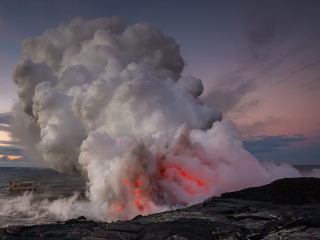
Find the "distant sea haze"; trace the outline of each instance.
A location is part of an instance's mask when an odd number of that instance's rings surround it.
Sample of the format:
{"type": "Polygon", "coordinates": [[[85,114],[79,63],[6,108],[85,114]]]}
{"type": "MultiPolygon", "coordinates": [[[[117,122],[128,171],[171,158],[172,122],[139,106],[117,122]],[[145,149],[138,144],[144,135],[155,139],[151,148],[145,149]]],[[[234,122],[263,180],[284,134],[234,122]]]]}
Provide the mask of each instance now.
{"type": "MultiPolygon", "coordinates": [[[[76,201],[86,201],[85,193],[87,189],[85,180],[80,175],[74,174],[61,174],[51,169],[39,168],[0,168],[0,227],[5,227],[11,225],[30,225],[44,223],[52,223],[61,220],[65,220],[64,216],[60,214],[57,208],[60,206],[57,201],[64,201],[62,206],[69,207],[73,207],[72,203],[76,201]],[[20,179],[20,181],[35,181],[41,184],[40,186],[34,193],[30,192],[16,192],[8,190],[9,182],[16,179],[20,179]]],[[[302,176],[307,176],[320,177],[320,165],[295,165],[294,167],[299,170],[302,176]]]]}

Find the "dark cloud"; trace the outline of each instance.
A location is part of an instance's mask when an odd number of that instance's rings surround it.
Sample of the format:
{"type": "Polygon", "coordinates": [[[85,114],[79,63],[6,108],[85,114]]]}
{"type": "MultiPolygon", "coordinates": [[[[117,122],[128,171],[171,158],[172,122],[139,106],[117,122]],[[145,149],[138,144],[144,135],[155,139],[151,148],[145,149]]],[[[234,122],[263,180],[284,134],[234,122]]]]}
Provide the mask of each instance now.
{"type": "Polygon", "coordinates": [[[304,146],[296,148],[292,148],[282,149],[275,152],[268,152],[253,154],[259,161],[263,162],[270,161],[281,164],[282,163],[288,163],[294,165],[319,165],[320,153],[320,149],[319,145],[315,146],[304,146]]]}
{"type": "MultiPolygon", "coordinates": [[[[239,49],[236,55],[236,60],[238,64],[237,68],[229,73],[219,78],[214,80],[215,84],[211,91],[202,98],[207,105],[217,108],[225,114],[231,111],[235,113],[244,110],[248,110],[248,108],[244,109],[239,104],[243,97],[249,93],[257,89],[260,84],[260,77],[263,76],[272,69],[279,65],[275,64],[268,64],[267,60],[270,51],[269,50],[277,39],[279,34],[277,29],[283,27],[272,10],[272,4],[264,2],[259,4],[254,1],[248,1],[245,5],[245,16],[243,20],[242,29],[240,33],[240,39],[238,45],[239,49]]],[[[260,102],[257,99],[255,103],[260,102]]]]}
{"type": "Polygon", "coordinates": [[[12,163],[21,162],[19,161],[24,161],[23,157],[20,157],[13,160],[9,159],[10,158],[6,155],[5,155],[1,157],[0,158],[0,162],[6,162],[10,161],[12,163]]]}
{"type": "MultiPolygon", "coordinates": [[[[297,81],[303,79],[303,83],[308,85],[304,89],[318,89],[319,81],[319,68],[320,64],[319,57],[319,37],[316,37],[317,27],[313,20],[314,10],[319,4],[311,4],[307,6],[300,1],[253,1],[249,0],[244,2],[244,17],[237,41],[238,49],[234,59],[237,66],[227,74],[217,79],[213,79],[214,85],[209,93],[203,97],[203,101],[209,106],[213,106],[221,110],[225,114],[230,112],[234,115],[244,113],[242,107],[239,102],[244,102],[244,96],[271,81],[278,82],[278,83],[289,79],[292,83],[292,79],[297,74],[307,73],[311,68],[313,77],[310,82],[303,76],[299,77],[297,81]],[[299,27],[299,23],[310,28],[306,33],[301,40],[297,42],[296,31],[299,27]],[[311,11],[311,16],[304,16],[304,14],[311,11]],[[227,85],[237,86],[226,88],[225,86],[227,81],[227,85]],[[290,39],[290,44],[285,44],[290,39]],[[303,62],[298,60],[303,58],[303,62]],[[308,55],[308,57],[302,56],[303,55],[308,55]],[[313,81],[316,77],[317,81],[313,81]]],[[[247,111],[250,109],[243,109],[247,111]]]]}
{"type": "MultiPolygon", "coordinates": [[[[0,155],[11,156],[22,156],[24,162],[32,162],[37,165],[42,166],[46,166],[41,156],[36,149],[36,145],[39,141],[40,130],[32,119],[24,113],[17,102],[12,106],[12,113],[2,114],[4,120],[9,118],[9,121],[3,121],[10,124],[0,124],[0,131],[6,131],[13,140],[9,141],[0,140],[0,155]]],[[[11,159],[10,163],[15,163],[18,161],[12,161],[11,159]]]]}
{"type": "Polygon", "coordinates": [[[6,162],[10,160],[8,157],[9,156],[3,155],[5,156],[0,157],[0,162],[6,162]]]}
{"type": "Polygon", "coordinates": [[[10,131],[9,124],[11,120],[13,117],[13,113],[9,112],[4,112],[6,113],[0,113],[0,131],[10,132],[8,131],[10,131]]]}
{"type": "Polygon", "coordinates": [[[263,135],[259,136],[252,136],[244,139],[243,143],[246,150],[253,154],[277,151],[283,147],[290,146],[292,143],[307,140],[307,138],[304,138],[302,134],[297,134],[291,137],[290,137],[286,135],[270,136],[263,135]]]}
{"type": "Polygon", "coordinates": [[[281,1],[283,2],[275,1],[258,1],[260,2],[250,0],[246,1],[244,10],[245,14],[242,32],[242,39],[240,42],[240,48],[242,48],[242,58],[246,59],[250,61],[263,60],[269,56],[270,50],[272,51],[280,44],[289,37],[293,30],[296,26],[298,21],[300,21],[301,10],[304,6],[296,2],[290,1],[290,10],[288,7],[289,2],[281,1]]]}
{"type": "Polygon", "coordinates": [[[268,44],[271,44],[274,40],[276,36],[275,27],[276,26],[275,21],[270,17],[265,18],[267,19],[257,19],[253,20],[249,18],[246,22],[246,26],[244,35],[246,43],[246,45],[243,50],[251,57],[256,60],[259,59],[267,53],[263,52],[267,49],[268,44]]]}
{"type": "Polygon", "coordinates": [[[19,141],[8,141],[0,140],[0,145],[4,145],[17,146],[21,147],[21,142],[19,141]]]}
{"type": "Polygon", "coordinates": [[[254,89],[255,89],[253,85],[252,80],[246,80],[239,76],[226,75],[217,81],[217,87],[212,89],[209,93],[205,95],[202,99],[207,105],[220,110],[224,113],[226,113],[231,110],[233,110],[243,96],[254,89]]]}
{"type": "Polygon", "coordinates": [[[251,124],[241,124],[237,127],[239,131],[243,134],[254,135],[258,134],[263,131],[269,126],[271,126],[279,123],[283,120],[273,117],[274,116],[270,116],[263,121],[257,121],[251,124]]]}
{"type": "Polygon", "coordinates": [[[15,112],[15,116],[11,119],[9,130],[11,138],[17,140],[15,141],[19,141],[20,145],[24,150],[24,154],[26,154],[32,156],[36,159],[38,159],[41,163],[42,159],[41,156],[38,152],[36,148],[36,144],[40,142],[40,129],[35,123],[28,115],[24,113],[19,105],[19,103],[15,103],[12,108],[12,111],[15,112]]]}
{"type": "Polygon", "coordinates": [[[249,21],[248,22],[251,26],[247,29],[246,36],[252,43],[258,45],[265,44],[269,43],[273,41],[275,36],[275,24],[272,18],[266,18],[268,19],[264,19],[259,22],[255,22],[249,21]]]}
{"type": "Polygon", "coordinates": [[[9,132],[10,130],[10,129],[9,125],[4,124],[0,124],[0,131],[2,131],[9,132]]]}
{"type": "Polygon", "coordinates": [[[10,120],[12,119],[13,115],[11,112],[7,112],[3,113],[0,113],[0,124],[9,124],[10,120]]]}
{"type": "Polygon", "coordinates": [[[315,123],[314,125],[320,125],[320,121],[319,123],[315,123]]]}
{"type": "Polygon", "coordinates": [[[18,147],[10,146],[0,146],[0,155],[6,155],[17,156],[21,156],[23,152],[23,149],[18,147]]]}

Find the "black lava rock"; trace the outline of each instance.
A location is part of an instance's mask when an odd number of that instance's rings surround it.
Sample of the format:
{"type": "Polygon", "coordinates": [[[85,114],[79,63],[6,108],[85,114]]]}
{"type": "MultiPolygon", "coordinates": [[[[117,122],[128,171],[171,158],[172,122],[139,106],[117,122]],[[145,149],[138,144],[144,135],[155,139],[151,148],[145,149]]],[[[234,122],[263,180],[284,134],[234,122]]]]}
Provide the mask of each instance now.
{"type": "Polygon", "coordinates": [[[29,226],[9,226],[0,230],[0,240],[101,240],[105,239],[122,240],[208,240],[217,239],[247,240],[296,239],[305,239],[320,240],[320,206],[319,197],[320,179],[312,178],[290,178],[278,180],[265,186],[246,189],[237,192],[223,194],[222,197],[212,197],[201,203],[184,208],[144,216],[140,215],[130,220],[113,222],[109,223],[92,221],[82,216],[78,218],[54,224],[49,224],[29,226]]]}
{"type": "Polygon", "coordinates": [[[309,204],[320,203],[320,178],[283,178],[275,181],[267,185],[259,187],[255,187],[244,189],[240,191],[225,193],[220,196],[226,198],[234,198],[247,200],[269,202],[276,204],[304,205],[309,204]]]}

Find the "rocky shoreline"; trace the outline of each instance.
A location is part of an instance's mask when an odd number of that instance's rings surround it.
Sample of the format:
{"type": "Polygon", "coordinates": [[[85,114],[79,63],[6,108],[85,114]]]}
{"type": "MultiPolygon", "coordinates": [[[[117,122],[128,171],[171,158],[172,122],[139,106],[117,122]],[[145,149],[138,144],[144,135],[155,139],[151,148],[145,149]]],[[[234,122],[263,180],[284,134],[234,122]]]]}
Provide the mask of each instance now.
{"type": "Polygon", "coordinates": [[[53,224],[29,226],[11,226],[0,229],[0,239],[13,240],[55,240],[59,239],[72,240],[97,240],[106,239],[123,240],[127,239],[142,240],[192,240],[217,239],[240,240],[245,239],[258,240],[262,239],[267,240],[293,239],[320,240],[320,178],[292,178],[288,179],[281,179],[264,186],[246,189],[236,192],[223,194],[222,197],[213,197],[206,200],[202,203],[197,204],[181,209],[143,216],[137,216],[131,220],[108,223],[89,220],[83,217],[53,224]]]}

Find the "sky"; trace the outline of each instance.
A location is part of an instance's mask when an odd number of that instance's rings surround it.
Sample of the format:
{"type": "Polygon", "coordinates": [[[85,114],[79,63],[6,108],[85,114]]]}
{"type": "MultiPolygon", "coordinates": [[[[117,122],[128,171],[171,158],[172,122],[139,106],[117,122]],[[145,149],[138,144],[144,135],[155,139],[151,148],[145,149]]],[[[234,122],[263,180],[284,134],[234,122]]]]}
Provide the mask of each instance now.
{"type": "Polygon", "coordinates": [[[304,164],[320,164],[320,43],[319,13],[320,2],[315,0],[287,1],[240,1],[236,0],[220,1],[151,1],[113,1],[41,0],[2,0],[0,4],[0,166],[47,166],[44,162],[34,161],[30,156],[21,158],[24,153],[18,138],[11,138],[9,127],[13,102],[18,101],[17,94],[18,88],[12,81],[12,70],[19,60],[22,49],[21,44],[24,39],[40,36],[46,29],[57,28],[62,22],[67,24],[77,17],[82,17],[89,20],[103,17],[118,16],[126,18],[129,25],[140,23],[149,23],[159,29],[167,36],[173,37],[180,46],[181,54],[186,64],[181,75],[191,75],[201,79],[205,89],[200,99],[207,105],[222,110],[224,120],[231,120],[237,124],[237,129],[241,132],[245,148],[261,162],[268,161],[297,165],[304,164]]]}

